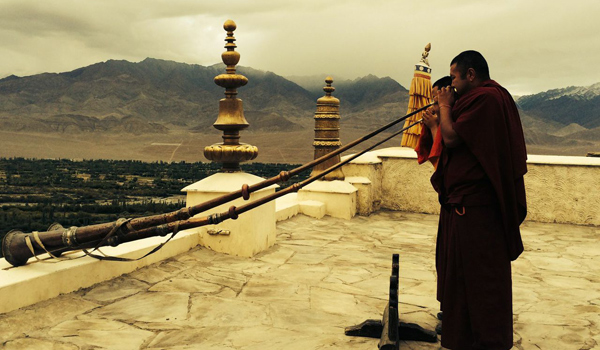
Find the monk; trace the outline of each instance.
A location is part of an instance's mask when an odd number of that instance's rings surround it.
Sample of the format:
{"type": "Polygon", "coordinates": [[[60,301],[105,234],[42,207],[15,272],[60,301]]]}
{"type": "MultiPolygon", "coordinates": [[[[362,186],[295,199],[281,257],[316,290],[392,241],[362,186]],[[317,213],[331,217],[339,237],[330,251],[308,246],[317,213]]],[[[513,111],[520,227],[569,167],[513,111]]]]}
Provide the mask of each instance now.
{"type": "Polygon", "coordinates": [[[441,205],[436,251],[436,268],[438,276],[437,293],[443,315],[441,343],[446,348],[456,350],[482,349],[491,350],[507,350],[513,347],[513,328],[511,262],[524,251],[519,227],[526,215],[525,191],[523,177],[526,172],[526,151],[522,128],[516,105],[508,91],[490,78],[487,62],[478,51],[464,51],[452,60],[450,70],[452,86],[441,88],[438,95],[440,129],[443,145],[439,164],[430,181],[438,194],[441,205]]]}
{"type": "MultiPolygon", "coordinates": [[[[423,112],[423,124],[428,127],[422,129],[417,146],[415,150],[418,156],[418,163],[421,164],[429,160],[436,169],[441,153],[442,146],[441,139],[441,134],[439,128],[439,105],[435,104],[423,112]]],[[[451,78],[448,75],[437,80],[432,86],[432,92],[433,100],[437,103],[437,95],[442,87],[450,86],[452,82],[451,78]]]]}

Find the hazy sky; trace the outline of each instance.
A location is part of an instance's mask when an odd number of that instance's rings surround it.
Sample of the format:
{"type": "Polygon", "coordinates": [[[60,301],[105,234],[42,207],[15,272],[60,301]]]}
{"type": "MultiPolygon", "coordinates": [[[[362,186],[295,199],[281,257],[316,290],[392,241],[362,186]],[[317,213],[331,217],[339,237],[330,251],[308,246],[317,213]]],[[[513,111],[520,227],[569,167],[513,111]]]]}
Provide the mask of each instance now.
{"type": "Polygon", "coordinates": [[[472,49],[480,51],[488,60],[491,76],[517,95],[570,86],[585,86],[600,82],[600,20],[600,1],[596,0],[456,0],[368,0],[258,0],[254,1],[178,0],[0,0],[0,78],[12,74],[23,76],[46,72],[63,72],[110,59],[123,59],[135,62],[150,57],[208,66],[219,62],[225,35],[222,25],[226,19],[233,19],[239,27],[235,33],[241,58],[240,65],[271,71],[282,76],[320,74],[349,79],[371,74],[391,77],[407,88],[412,76],[413,65],[418,62],[425,45],[431,41],[432,49],[429,57],[434,79],[447,74],[450,60],[461,51],[472,49]]]}

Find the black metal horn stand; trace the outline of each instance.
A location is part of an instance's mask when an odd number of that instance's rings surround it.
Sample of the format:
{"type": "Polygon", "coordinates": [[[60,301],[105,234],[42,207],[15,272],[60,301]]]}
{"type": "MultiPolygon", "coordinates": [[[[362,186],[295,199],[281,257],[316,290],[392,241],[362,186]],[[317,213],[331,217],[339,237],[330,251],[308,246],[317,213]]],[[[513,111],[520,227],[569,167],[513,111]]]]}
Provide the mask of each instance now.
{"type": "Polygon", "coordinates": [[[438,342],[436,331],[429,331],[414,323],[399,322],[398,299],[399,261],[399,254],[393,254],[392,269],[392,274],[390,277],[390,286],[389,301],[384,311],[382,320],[369,319],[357,325],[352,326],[345,328],[345,335],[350,336],[356,336],[374,338],[380,338],[378,345],[379,350],[398,350],[400,340],[421,341],[433,343],[438,342]]]}

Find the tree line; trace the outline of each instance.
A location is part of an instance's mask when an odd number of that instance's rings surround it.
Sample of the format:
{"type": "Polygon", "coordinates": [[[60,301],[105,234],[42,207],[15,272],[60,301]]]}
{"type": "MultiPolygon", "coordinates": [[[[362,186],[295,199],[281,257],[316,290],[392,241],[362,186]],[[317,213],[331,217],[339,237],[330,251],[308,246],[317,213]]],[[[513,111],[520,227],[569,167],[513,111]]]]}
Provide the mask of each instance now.
{"type": "MultiPolygon", "coordinates": [[[[220,164],[197,162],[145,162],[133,160],[86,160],[11,158],[0,158],[0,239],[8,232],[14,229],[26,232],[47,230],[50,225],[58,221],[63,227],[82,226],[113,221],[121,217],[134,217],[151,215],[173,211],[186,206],[180,190],[184,187],[220,171],[220,164]]],[[[290,170],[298,166],[290,164],[242,163],[242,170],[264,178],[269,178],[276,175],[283,170],[290,170]]],[[[308,171],[280,185],[282,189],[309,176],[308,171]]]]}

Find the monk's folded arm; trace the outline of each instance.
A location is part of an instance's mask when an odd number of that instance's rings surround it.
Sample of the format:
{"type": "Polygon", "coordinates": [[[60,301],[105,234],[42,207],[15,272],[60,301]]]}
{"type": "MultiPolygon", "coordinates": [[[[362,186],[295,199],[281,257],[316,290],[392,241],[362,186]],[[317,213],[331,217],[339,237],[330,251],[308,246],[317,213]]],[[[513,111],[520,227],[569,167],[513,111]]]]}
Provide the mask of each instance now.
{"type": "Polygon", "coordinates": [[[451,111],[451,107],[447,106],[440,106],[440,124],[441,132],[444,143],[447,147],[451,148],[455,147],[459,145],[463,142],[459,135],[455,131],[452,126],[451,111]]]}

